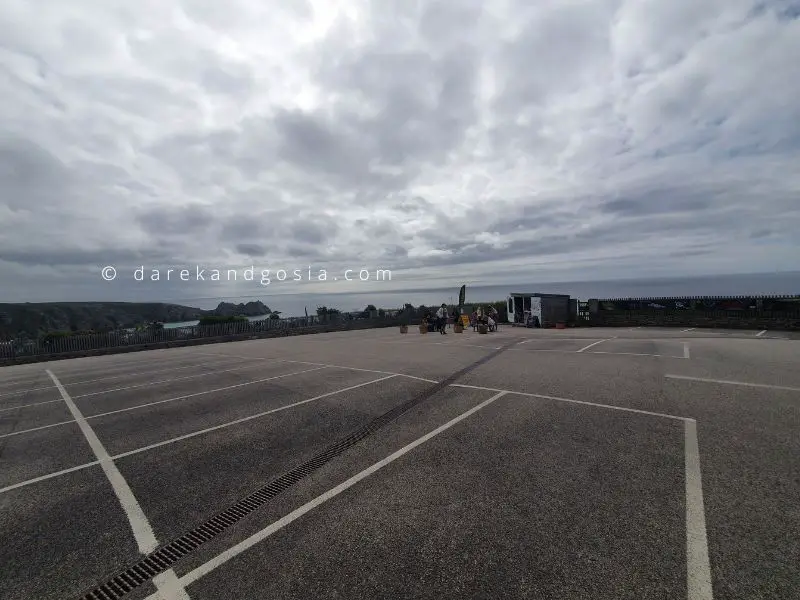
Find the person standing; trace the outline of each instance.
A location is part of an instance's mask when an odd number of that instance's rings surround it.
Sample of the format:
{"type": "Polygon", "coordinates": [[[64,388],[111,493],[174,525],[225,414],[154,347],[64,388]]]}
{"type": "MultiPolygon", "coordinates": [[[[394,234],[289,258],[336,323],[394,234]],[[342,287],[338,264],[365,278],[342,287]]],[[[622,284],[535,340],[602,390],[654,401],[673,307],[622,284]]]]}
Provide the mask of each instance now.
{"type": "Polygon", "coordinates": [[[446,333],[445,329],[448,315],[446,304],[443,302],[437,313],[437,323],[439,332],[444,335],[446,333]]]}

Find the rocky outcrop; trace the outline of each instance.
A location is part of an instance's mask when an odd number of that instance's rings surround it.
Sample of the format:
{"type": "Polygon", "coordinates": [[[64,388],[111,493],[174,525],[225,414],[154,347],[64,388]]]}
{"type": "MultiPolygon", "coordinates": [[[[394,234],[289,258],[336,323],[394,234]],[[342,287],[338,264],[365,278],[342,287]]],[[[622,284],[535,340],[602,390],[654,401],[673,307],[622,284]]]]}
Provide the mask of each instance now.
{"type": "Polygon", "coordinates": [[[233,316],[260,316],[270,314],[272,311],[260,301],[252,301],[250,302],[237,304],[222,302],[213,310],[207,313],[216,316],[222,316],[226,317],[233,316]]]}

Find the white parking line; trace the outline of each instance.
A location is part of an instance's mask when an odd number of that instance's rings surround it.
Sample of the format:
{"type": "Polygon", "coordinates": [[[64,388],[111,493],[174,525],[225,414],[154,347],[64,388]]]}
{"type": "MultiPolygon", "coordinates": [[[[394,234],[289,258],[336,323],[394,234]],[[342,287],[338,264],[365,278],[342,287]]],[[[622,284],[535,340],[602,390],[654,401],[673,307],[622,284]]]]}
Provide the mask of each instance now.
{"type": "MultiPolygon", "coordinates": [[[[50,403],[61,402],[61,399],[57,399],[53,400],[43,401],[39,402],[26,404],[9,407],[4,408],[0,409],[0,412],[4,412],[9,411],[41,405],[50,403]]],[[[56,389],[54,385],[52,389],[56,389]]]]}
{"type": "Polygon", "coordinates": [[[50,473],[15,484],[0,489],[0,493],[2,493],[43,481],[78,471],[100,464],[100,461],[97,460],[81,464],[73,467],[50,473]]]}
{"type": "Polygon", "coordinates": [[[697,424],[693,421],[685,421],[685,482],[687,582],[688,594],[688,600],[711,600],[713,595],[707,539],[701,476],[699,448],[697,434],[697,424]]]}
{"type": "MultiPolygon", "coordinates": [[[[136,410],[147,407],[186,399],[216,392],[228,390],[300,374],[321,370],[326,367],[318,367],[311,369],[303,370],[256,380],[213,389],[147,403],[101,413],[96,413],[85,418],[88,419],[93,419],[114,414],[136,410]]],[[[12,432],[0,435],[0,438],[9,437],[41,430],[76,422],[74,419],[60,422],[12,432]]]]}
{"type": "Polygon", "coordinates": [[[300,364],[316,365],[330,368],[334,368],[379,374],[392,375],[416,380],[434,384],[438,383],[438,381],[407,374],[403,373],[353,367],[349,366],[333,364],[312,362],[286,359],[265,359],[268,360],[277,360],[281,362],[300,364]]]}
{"type": "Polygon", "coordinates": [[[258,366],[256,363],[227,369],[212,371],[208,371],[203,373],[175,378],[165,379],[122,387],[109,389],[73,396],[73,398],[82,398],[122,391],[155,385],[163,383],[169,383],[177,381],[181,381],[203,377],[211,376],[223,373],[238,371],[250,368],[254,368],[258,366]]]}
{"type": "Polygon", "coordinates": [[[684,332],[687,332],[695,330],[697,328],[692,327],[690,328],[688,328],[680,331],[684,332]]]}
{"type": "Polygon", "coordinates": [[[692,381],[710,383],[729,385],[735,385],[747,387],[782,390],[791,391],[796,391],[800,392],[800,387],[794,387],[768,384],[754,383],[728,380],[694,377],[671,374],[667,374],[663,376],[668,379],[692,381]]]}
{"type": "Polygon", "coordinates": [[[156,600],[192,600],[179,580],[174,570],[170,569],[153,578],[153,583],[159,591],[155,595],[156,600]]]}
{"type": "Polygon", "coordinates": [[[561,402],[591,406],[601,408],[641,414],[684,421],[695,419],[684,417],[663,413],[642,410],[619,406],[602,404],[590,402],[539,394],[494,388],[471,385],[454,383],[449,386],[454,387],[499,392],[501,391],[511,395],[518,395],[561,402]]]}
{"type": "Polygon", "coordinates": [[[551,352],[558,353],[573,354],[577,352],[576,350],[549,349],[534,348],[530,349],[521,349],[513,347],[507,349],[513,351],[525,351],[526,353],[537,352],[551,352]]]}
{"type": "MultiPolygon", "coordinates": [[[[224,428],[308,403],[337,394],[345,392],[368,385],[380,382],[398,376],[394,374],[330,392],[308,399],[260,413],[180,436],[147,446],[115,455],[110,458],[114,460],[143,452],[224,428]]],[[[97,465],[101,461],[94,461],[20,482],[0,489],[0,494],[19,488],[97,465]]]]}
{"type": "MultiPolygon", "coordinates": [[[[307,513],[335,497],[364,479],[450,428],[504,396],[506,392],[500,392],[425,435],[419,438],[340,484],[291,512],[285,516],[191,571],[179,579],[181,585],[186,586],[200,579],[228,561],[259,543],[307,513]]],[[[158,600],[158,594],[150,595],[146,600],[158,600]]]]}
{"type": "MultiPolygon", "coordinates": [[[[554,334],[552,335],[544,335],[530,338],[525,340],[524,344],[533,341],[588,341],[597,340],[601,338],[583,336],[579,337],[571,336],[563,336],[554,334]]],[[[608,339],[615,339],[615,336],[608,339]]],[[[634,339],[641,339],[639,338],[631,338],[634,339]]]]}
{"type": "Polygon", "coordinates": [[[763,330],[756,334],[756,337],[760,337],[767,333],[767,330],[763,330]]]}
{"type": "Polygon", "coordinates": [[[575,352],[581,353],[588,349],[606,341],[608,341],[616,338],[610,338],[606,339],[602,339],[585,346],[575,352]]]}
{"type": "MultiPolygon", "coordinates": [[[[393,375],[417,380],[435,384],[437,381],[416,376],[403,373],[372,369],[360,368],[350,366],[326,363],[297,360],[284,359],[269,357],[246,357],[256,360],[263,360],[299,364],[313,365],[341,369],[373,373],[378,374],[393,375]]],[[[224,354],[215,354],[203,353],[209,356],[232,356],[224,354]]],[[[236,356],[234,358],[246,358],[236,356]]]]}
{"type": "Polygon", "coordinates": [[[153,551],[158,545],[153,530],[124,478],[114,464],[105,448],[93,430],[57,378],[51,371],[47,370],[48,376],[50,376],[79,427],[112,486],[127,516],[140,551],[145,554],[153,551]]]}
{"type": "MultiPolygon", "coordinates": [[[[63,385],[70,386],[88,383],[92,383],[128,377],[136,377],[142,375],[146,376],[160,373],[169,372],[194,368],[200,368],[208,366],[221,366],[216,362],[206,362],[201,364],[167,368],[149,371],[143,371],[103,377],[93,379],[74,381],[68,381],[63,385]]],[[[43,386],[45,387],[34,388],[1,394],[0,397],[4,398],[13,396],[24,395],[31,392],[56,389],[56,386],[43,386]]],[[[36,403],[37,404],[43,404],[51,401],[36,403]]]]}
{"type": "Polygon", "coordinates": [[[391,341],[381,341],[380,343],[391,345],[407,345],[414,344],[419,347],[433,345],[456,347],[471,347],[491,349],[499,349],[500,347],[491,346],[458,341],[448,342],[418,342],[414,341],[410,342],[400,341],[401,342],[391,341]]]}
{"type": "Polygon", "coordinates": [[[325,393],[314,397],[245,417],[208,428],[173,438],[113,456],[116,459],[136,454],[211,432],[279,412],[305,404],[382,381],[396,377],[395,375],[390,375],[374,380],[372,380],[345,388],[325,393]]]}
{"type": "MultiPolygon", "coordinates": [[[[150,386],[162,383],[185,380],[241,370],[257,366],[254,364],[250,364],[223,370],[209,371],[204,373],[182,377],[159,380],[117,388],[113,388],[100,391],[72,396],[75,399],[99,395],[150,386]]],[[[42,405],[49,403],[59,402],[62,400],[58,399],[2,408],[0,412],[2,412],[42,405]]],[[[87,383],[90,381],[68,383],[65,385],[76,385],[79,383],[87,383]]],[[[211,365],[215,363],[205,363],[201,366],[211,365]]],[[[148,375],[158,371],[144,373],[148,375]]],[[[103,378],[93,381],[101,381],[105,378],[103,378]]],[[[169,369],[165,371],[178,370],[176,369],[169,369]]],[[[50,388],[39,388],[42,389],[52,389],[50,388]]]]}
{"type": "Polygon", "coordinates": [[[684,349],[684,358],[688,360],[689,358],[690,360],[690,351],[689,344],[685,341],[683,345],[684,349]]]}
{"type": "Polygon", "coordinates": [[[619,352],[594,351],[586,353],[588,354],[619,355],[638,356],[645,356],[666,358],[681,359],[685,359],[685,356],[675,356],[655,354],[643,353],[619,352]]]}
{"type": "MultiPolygon", "coordinates": [[[[633,356],[641,356],[666,358],[683,359],[687,357],[683,356],[675,356],[641,353],[619,352],[603,351],[592,351],[583,353],[589,355],[610,355],[633,356]]],[[[554,353],[573,354],[580,352],[577,350],[545,349],[534,348],[532,349],[521,349],[513,347],[507,350],[512,351],[539,352],[554,353]]]]}
{"type": "MultiPolygon", "coordinates": [[[[58,379],[49,369],[45,371],[53,381],[82,432],[105,474],[127,517],[140,552],[146,555],[159,547],[153,529],[128,484],[99,439],[58,379]]],[[[189,597],[177,581],[174,571],[170,569],[153,580],[159,590],[158,595],[165,600],[189,597]],[[166,584],[172,592],[166,598],[161,587],[166,584]]]]}
{"type": "Polygon", "coordinates": [[[30,388],[22,390],[18,390],[13,392],[8,392],[0,394],[0,397],[4,398],[16,396],[23,395],[27,394],[31,392],[47,390],[55,390],[57,386],[44,386],[36,388],[30,388]]]}
{"type": "Polygon", "coordinates": [[[497,350],[502,348],[500,347],[490,346],[484,345],[467,343],[457,342],[450,343],[446,342],[432,342],[429,344],[437,345],[455,347],[470,347],[486,349],[490,349],[497,350]]]}

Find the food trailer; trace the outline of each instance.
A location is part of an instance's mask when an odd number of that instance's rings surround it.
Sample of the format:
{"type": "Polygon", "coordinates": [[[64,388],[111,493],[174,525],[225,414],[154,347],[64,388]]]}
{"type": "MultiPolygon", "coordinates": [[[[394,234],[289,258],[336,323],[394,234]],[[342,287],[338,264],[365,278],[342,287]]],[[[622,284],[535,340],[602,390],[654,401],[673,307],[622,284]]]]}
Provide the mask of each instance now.
{"type": "Polygon", "coordinates": [[[508,297],[507,301],[508,321],[515,326],[538,327],[554,327],[559,323],[566,323],[570,321],[570,312],[571,304],[569,295],[533,293],[511,293],[508,297]]]}

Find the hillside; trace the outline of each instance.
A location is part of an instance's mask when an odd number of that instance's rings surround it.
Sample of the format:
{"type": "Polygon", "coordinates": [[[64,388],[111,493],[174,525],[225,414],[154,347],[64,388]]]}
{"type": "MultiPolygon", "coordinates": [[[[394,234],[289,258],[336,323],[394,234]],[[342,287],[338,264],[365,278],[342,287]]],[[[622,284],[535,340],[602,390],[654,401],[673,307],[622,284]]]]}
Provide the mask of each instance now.
{"type": "Polygon", "coordinates": [[[87,302],[42,303],[0,303],[0,339],[15,337],[34,337],[42,333],[56,331],[105,331],[123,328],[131,328],[144,323],[192,321],[206,315],[215,315],[226,316],[232,315],[255,316],[270,313],[270,309],[260,301],[237,304],[221,302],[215,310],[205,310],[181,305],[161,303],[87,302]]]}

